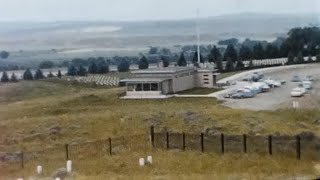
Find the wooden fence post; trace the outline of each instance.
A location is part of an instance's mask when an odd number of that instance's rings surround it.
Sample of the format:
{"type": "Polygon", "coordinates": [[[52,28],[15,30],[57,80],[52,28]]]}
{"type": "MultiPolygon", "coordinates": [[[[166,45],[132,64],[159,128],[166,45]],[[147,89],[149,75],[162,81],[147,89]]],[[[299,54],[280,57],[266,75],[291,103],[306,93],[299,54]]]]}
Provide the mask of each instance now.
{"type": "Polygon", "coordinates": [[[20,161],[22,170],[24,167],[24,153],[22,150],[20,154],[20,161]]]}
{"type": "Polygon", "coordinates": [[[246,134],[243,134],[243,149],[244,153],[247,153],[247,138],[246,134]]]}
{"type": "Polygon", "coordinates": [[[297,135],[296,138],[296,147],[297,159],[300,160],[301,158],[301,139],[299,135],[297,135]]]}
{"type": "Polygon", "coordinates": [[[183,131],[182,138],[182,148],[184,152],[186,148],[185,136],[185,134],[183,131]]]}
{"type": "Polygon", "coordinates": [[[220,138],[221,142],[221,153],[224,154],[224,150],[225,152],[224,147],[224,135],[225,134],[221,133],[221,140],[220,138]]]}
{"type": "Polygon", "coordinates": [[[155,147],[155,144],[154,139],[155,141],[154,136],[154,126],[151,126],[150,129],[150,133],[151,143],[152,147],[155,147]]]}
{"type": "Polygon", "coordinates": [[[67,144],[65,145],[65,149],[66,153],[65,151],[66,155],[66,159],[68,162],[69,158],[69,145],[67,144]]]}
{"type": "Polygon", "coordinates": [[[169,132],[166,132],[166,146],[168,150],[170,148],[169,139],[169,132]]]}
{"type": "Polygon", "coordinates": [[[272,137],[270,134],[268,137],[268,147],[269,155],[272,155],[273,154],[272,149],[272,137]]]}
{"type": "Polygon", "coordinates": [[[201,152],[204,152],[204,133],[201,133],[201,140],[200,138],[201,142],[201,152]]]}
{"type": "Polygon", "coordinates": [[[112,155],[112,140],[113,139],[109,138],[109,153],[111,157],[112,155]]]}

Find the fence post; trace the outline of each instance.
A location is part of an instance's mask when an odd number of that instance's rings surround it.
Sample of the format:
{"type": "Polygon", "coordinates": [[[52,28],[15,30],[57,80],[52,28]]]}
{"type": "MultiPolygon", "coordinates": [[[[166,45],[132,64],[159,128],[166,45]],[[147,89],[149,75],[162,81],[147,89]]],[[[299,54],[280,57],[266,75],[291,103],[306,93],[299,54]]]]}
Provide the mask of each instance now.
{"type": "Polygon", "coordinates": [[[67,162],[69,159],[69,145],[67,144],[65,145],[66,157],[67,162]]]}
{"type": "Polygon", "coordinates": [[[150,132],[151,144],[154,149],[155,145],[154,139],[155,141],[154,136],[154,126],[151,126],[150,128],[150,132]]]}
{"type": "Polygon", "coordinates": [[[169,141],[169,132],[166,132],[166,146],[168,150],[170,148],[169,141]]]}
{"type": "Polygon", "coordinates": [[[225,134],[221,133],[221,153],[224,154],[224,135],[225,134]]]}
{"type": "Polygon", "coordinates": [[[24,153],[25,152],[21,151],[20,156],[21,167],[23,170],[24,166],[24,153]]]}
{"type": "Polygon", "coordinates": [[[243,149],[244,153],[247,153],[247,138],[246,134],[243,134],[243,149]]]}
{"type": "Polygon", "coordinates": [[[272,137],[270,134],[268,137],[268,147],[269,155],[272,155],[273,151],[272,153],[272,137]]]}
{"type": "Polygon", "coordinates": [[[204,133],[201,133],[201,152],[204,152],[204,133]]]}
{"type": "Polygon", "coordinates": [[[297,159],[300,160],[301,158],[301,141],[300,143],[301,139],[299,135],[297,135],[296,138],[296,147],[297,159]]]}
{"type": "Polygon", "coordinates": [[[111,157],[112,155],[112,140],[113,139],[109,138],[109,153],[111,157]]]}
{"type": "Polygon", "coordinates": [[[182,138],[182,146],[184,152],[186,147],[185,137],[185,133],[183,131],[182,138]]]}

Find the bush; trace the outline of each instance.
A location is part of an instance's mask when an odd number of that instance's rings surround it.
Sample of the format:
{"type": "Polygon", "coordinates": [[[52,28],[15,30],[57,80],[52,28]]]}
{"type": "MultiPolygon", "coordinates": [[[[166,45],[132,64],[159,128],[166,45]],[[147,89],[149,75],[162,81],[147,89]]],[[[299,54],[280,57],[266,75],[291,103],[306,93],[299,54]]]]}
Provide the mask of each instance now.
{"type": "Polygon", "coordinates": [[[48,72],[50,73],[46,76],[49,78],[54,78],[55,76],[56,75],[52,74],[52,72],[48,72]]]}
{"type": "Polygon", "coordinates": [[[50,69],[54,67],[56,65],[51,61],[44,61],[40,63],[39,68],[42,69],[50,69]]]}
{"type": "Polygon", "coordinates": [[[77,70],[74,65],[70,65],[68,69],[68,70],[67,74],[71,76],[76,76],[77,74],[77,70]]]}

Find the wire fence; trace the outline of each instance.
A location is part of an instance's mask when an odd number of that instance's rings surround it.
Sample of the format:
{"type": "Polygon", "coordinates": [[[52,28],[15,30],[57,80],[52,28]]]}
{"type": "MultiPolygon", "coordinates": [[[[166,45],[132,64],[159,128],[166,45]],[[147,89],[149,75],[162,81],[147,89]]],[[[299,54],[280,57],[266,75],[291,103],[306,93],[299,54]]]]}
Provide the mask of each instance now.
{"type": "Polygon", "coordinates": [[[265,136],[261,135],[257,136],[252,136],[245,134],[240,135],[222,134],[215,134],[213,135],[201,133],[197,134],[169,132],[156,132],[153,126],[150,129],[151,144],[154,148],[169,149],[178,149],[184,151],[188,150],[220,154],[231,153],[253,153],[274,155],[274,154],[294,157],[298,159],[314,159],[312,160],[320,159],[319,153],[320,149],[320,138],[312,136],[300,135],[293,136],[283,135],[273,135],[265,136]]]}
{"type": "Polygon", "coordinates": [[[140,135],[105,139],[97,141],[61,145],[53,148],[49,148],[36,151],[22,151],[15,153],[8,153],[0,154],[0,161],[8,164],[16,169],[22,169],[26,167],[33,167],[37,164],[49,164],[53,161],[58,162],[64,162],[69,159],[78,162],[85,161],[86,158],[100,158],[108,156],[119,155],[134,151],[134,148],[139,149],[146,149],[152,147],[158,149],[165,149],[169,150],[176,149],[183,151],[197,151],[205,153],[214,153],[222,155],[228,153],[255,153],[263,155],[281,155],[299,159],[303,159],[320,160],[319,152],[320,150],[320,138],[308,135],[301,135],[291,136],[285,135],[253,136],[245,134],[240,135],[222,134],[212,134],[198,133],[200,134],[169,132],[156,132],[155,128],[151,125],[149,136],[145,135],[140,135]]]}

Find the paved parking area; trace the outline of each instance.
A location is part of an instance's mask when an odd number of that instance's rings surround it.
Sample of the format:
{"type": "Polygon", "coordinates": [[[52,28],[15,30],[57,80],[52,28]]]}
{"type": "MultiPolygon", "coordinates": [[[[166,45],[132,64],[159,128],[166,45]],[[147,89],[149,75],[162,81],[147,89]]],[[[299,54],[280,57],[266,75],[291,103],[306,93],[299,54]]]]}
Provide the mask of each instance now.
{"type": "Polygon", "coordinates": [[[224,104],[229,107],[239,109],[262,110],[274,110],[280,108],[288,108],[292,107],[293,101],[297,101],[302,108],[316,108],[320,106],[319,100],[320,94],[318,90],[320,88],[320,84],[318,82],[318,78],[320,81],[320,64],[310,64],[306,65],[298,65],[278,67],[255,70],[241,73],[235,75],[224,79],[219,82],[234,81],[238,84],[229,87],[222,91],[211,94],[208,96],[213,96],[225,101],[224,104]],[[265,77],[270,77],[274,79],[285,80],[288,82],[280,87],[272,89],[271,88],[271,92],[258,94],[255,98],[243,99],[226,99],[222,95],[230,91],[244,86],[249,82],[244,82],[238,81],[249,74],[255,72],[260,72],[264,73],[265,77]],[[290,93],[293,88],[298,86],[298,83],[291,81],[293,75],[297,75],[303,78],[308,75],[312,75],[315,79],[313,86],[314,86],[313,90],[309,91],[306,95],[300,98],[291,98],[290,93]]]}

